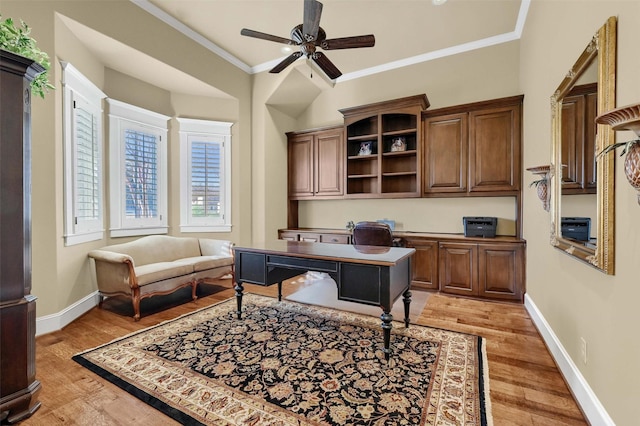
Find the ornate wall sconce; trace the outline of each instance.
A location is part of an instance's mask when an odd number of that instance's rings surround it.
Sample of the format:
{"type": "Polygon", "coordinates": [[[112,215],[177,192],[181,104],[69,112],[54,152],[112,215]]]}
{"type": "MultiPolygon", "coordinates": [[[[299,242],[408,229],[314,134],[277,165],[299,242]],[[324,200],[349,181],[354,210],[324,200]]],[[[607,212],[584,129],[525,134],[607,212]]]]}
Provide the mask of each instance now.
{"type": "Polygon", "coordinates": [[[601,124],[607,124],[611,126],[613,130],[631,130],[636,134],[637,139],[625,142],[620,142],[607,146],[597,157],[606,154],[620,147],[624,147],[620,156],[626,155],[624,166],[625,175],[628,181],[638,192],[638,202],[640,205],[640,103],[636,104],[620,107],[596,117],[596,123],[601,124]]]}
{"type": "Polygon", "coordinates": [[[550,169],[550,165],[544,165],[535,167],[527,168],[527,171],[531,172],[535,175],[539,175],[539,178],[530,183],[530,186],[535,186],[537,190],[538,198],[542,201],[544,210],[549,212],[550,204],[549,181],[550,169]]]}

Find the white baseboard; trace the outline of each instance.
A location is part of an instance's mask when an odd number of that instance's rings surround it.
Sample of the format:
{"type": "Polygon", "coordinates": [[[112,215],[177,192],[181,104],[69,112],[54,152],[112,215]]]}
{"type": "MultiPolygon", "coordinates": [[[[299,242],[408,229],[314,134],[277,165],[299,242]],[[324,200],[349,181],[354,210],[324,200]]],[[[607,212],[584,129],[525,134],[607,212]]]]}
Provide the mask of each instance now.
{"type": "Polygon", "coordinates": [[[573,394],[587,419],[591,425],[598,426],[615,426],[614,422],[608,414],[587,382],[565,349],[544,317],[528,294],[525,294],[524,303],[525,307],[545,342],[573,394]]]}
{"type": "Polygon", "coordinates": [[[98,292],[96,291],[87,296],[64,309],[58,313],[36,318],[36,336],[38,336],[60,330],[67,325],[94,307],[98,305],[99,299],[98,292]]]}

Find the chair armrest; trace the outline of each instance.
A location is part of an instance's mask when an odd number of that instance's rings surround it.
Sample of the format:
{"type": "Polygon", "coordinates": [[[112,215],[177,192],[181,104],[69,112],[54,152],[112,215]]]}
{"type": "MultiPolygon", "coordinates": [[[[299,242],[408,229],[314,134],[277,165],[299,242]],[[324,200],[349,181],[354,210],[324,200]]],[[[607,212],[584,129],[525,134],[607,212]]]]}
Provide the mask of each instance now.
{"type": "Polygon", "coordinates": [[[138,283],[134,268],[134,262],[132,257],[128,255],[104,250],[93,250],[88,253],[89,258],[94,259],[94,263],[97,283],[99,291],[105,294],[130,294],[132,289],[138,288],[138,283]]]}
{"type": "Polygon", "coordinates": [[[91,250],[88,254],[88,256],[97,260],[113,263],[122,263],[129,262],[133,265],[133,261],[132,257],[126,254],[103,250],[95,249],[97,250],[91,250]]]}
{"type": "Polygon", "coordinates": [[[204,256],[212,256],[216,255],[218,256],[233,257],[234,253],[233,252],[234,243],[230,241],[226,240],[221,240],[200,238],[199,241],[201,253],[204,256]]]}

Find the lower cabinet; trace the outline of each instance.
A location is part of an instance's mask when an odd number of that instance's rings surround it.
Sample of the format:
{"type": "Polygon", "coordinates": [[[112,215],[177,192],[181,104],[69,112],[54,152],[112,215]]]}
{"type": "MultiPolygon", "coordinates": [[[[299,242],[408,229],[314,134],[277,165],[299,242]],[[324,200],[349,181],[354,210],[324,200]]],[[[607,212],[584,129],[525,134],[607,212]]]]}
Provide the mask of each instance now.
{"type": "Polygon", "coordinates": [[[525,254],[524,245],[508,244],[478,244],[478,296],[496,299],[523,300],[525,254]]]}
{"type": "Polygon", "coordinates": [[[434,290],[438,290],[438,242],[436,241],[421,239],[405,239],[405,243],[406,247],[414,248],[416,251],[412,259],[412,277],[411,288],[415,289],[434,290]]]}
{"type": "Polygon", "coordinates": [[[447,293],[495,299],[516,300],[522,300],[524,285],[524,244],[478,243],[479,244],[442,242],[439,245],[440,290],[447,293]]]}
{"type": "Polygon", "coordinates": [[[478,279],[477,255],[478,249],[477,244],[459,243],[443,243],[439,243],[440,290],[448,293],[475,296],[478,296],[478,287],[477,283],[478,279]]]}
{"type": "MultiPolygon", "coordinates": [[[[399,233],[393,235],[402,239],[405,246],[416,250],[412,260],[412,289],[439,291],[445,293],[486,299],[518,301],[522,302],[525,289],[525,255],[526,245],[524,241],[500,237],[496,239],[484,241],[480,238],[474,240],[463,236],[438,234],[399,233]]],[[[350,244],[350,235],[346,233],[322,232],[331,230],[312,229],[304,230],[279,230],[279,238],[287,240],[350,244]]]]}

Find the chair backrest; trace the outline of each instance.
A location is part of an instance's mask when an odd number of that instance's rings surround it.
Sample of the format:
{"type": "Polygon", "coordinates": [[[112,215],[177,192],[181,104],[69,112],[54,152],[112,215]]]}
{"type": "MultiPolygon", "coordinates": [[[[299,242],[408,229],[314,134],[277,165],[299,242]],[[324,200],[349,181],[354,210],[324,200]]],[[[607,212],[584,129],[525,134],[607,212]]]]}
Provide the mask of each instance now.
{"type": "Polygon", "coordinates": [[[384,246],[391,247],[393,243],[393,239],[391,229],[387,224],[378,222],[365,221],[363,222],[358,222],[355,226],[352,233],[353,240],[353,244],[357,245],[384,246]]]}

